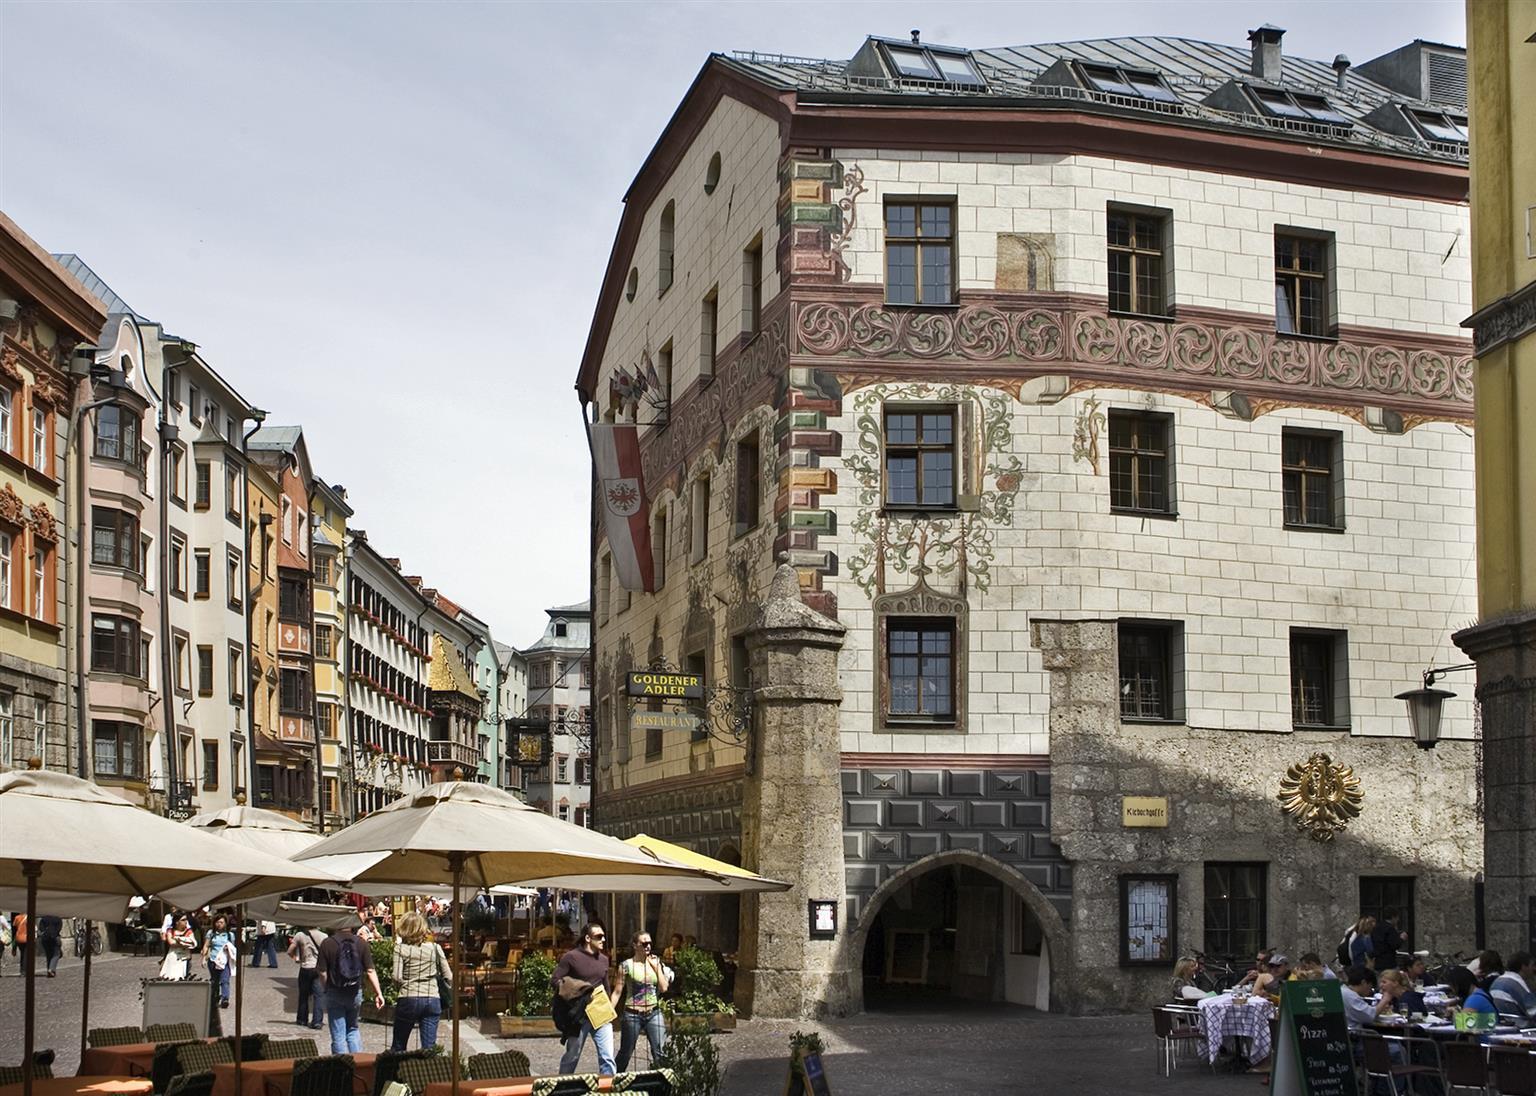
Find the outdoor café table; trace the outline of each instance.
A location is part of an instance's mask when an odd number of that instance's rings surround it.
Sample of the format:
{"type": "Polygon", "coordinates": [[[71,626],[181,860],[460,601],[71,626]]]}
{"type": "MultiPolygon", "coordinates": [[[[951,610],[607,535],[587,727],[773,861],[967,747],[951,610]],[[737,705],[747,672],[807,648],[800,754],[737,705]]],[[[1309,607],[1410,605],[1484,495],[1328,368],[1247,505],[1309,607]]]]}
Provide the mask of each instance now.
{"type": "Polygon", "coordinates": [[[157,1044],[152,1042],[88,1048],[83,1054],[77,1073],[82,1076],[109,1075],[149,1076],[157,1044]]]}
{"type": "MultiPolygon", "coordinates": [[[[247,1060],[242,1063],[242,1089],[237,1095],[235,1085],[235,1068],[233,1062],[215,1064],[213,1068],[214,1075],[213,1096],[268,1096],[269,1092],[281,1096],[288,1096],[292,1086],[292,1073],[295,1059],[247,1060]]],[[[359,1092],[372,1092],[376,1054],[368,1053],[352,1054],[355,1070],[355,1090],[359,1092]]]]}
{"type": "Polygon", "coordinates": [[[1223,994],[1202,999],[1197,1002],[1201,1020],[1201,1028],[1205,1035],[1207,1060],[1214,1064],[1226,1038],[1250,1040],[1250,1046],[1245,1055],[1249,1062],[1256,1064],[1269,1056],[1271,1047],[1270,1020],[1274,1013],[1274,1006],[1264,997],[1251,995],[1240,1004],[1232,994],[1223,994]]]}
{"type": "MultiPolygon", "coordinates": [[[[149,1096],[153,1091],[152,1082],[147,1078],[101,1075],[52,1078],[33,1078],[33,1096],[86,1096],[90,1094],[103,1094],[107,1096],[149,1096]]],[[[0,1092],[10,1096],[24,1092],[24,1085],[19,1082],[12,1085],[0,1086],[0,1092]]]]}
{"type": "MultiPolygon", "coordinates": [[[[531,1077],[513,1077],[509,1078],[473,1080],[461,1079],[459,1085],[459,1096],[531,1096],[532,1087],[537,1078],[531,1077]]],[[[428,1084],[424,1096],[452,1096],[452,1082],[434,1082],[428,1084]]],[[[599,1091],[611,1090],[612,1077],[602,1077],[600,1082],[599,1091]]]]}

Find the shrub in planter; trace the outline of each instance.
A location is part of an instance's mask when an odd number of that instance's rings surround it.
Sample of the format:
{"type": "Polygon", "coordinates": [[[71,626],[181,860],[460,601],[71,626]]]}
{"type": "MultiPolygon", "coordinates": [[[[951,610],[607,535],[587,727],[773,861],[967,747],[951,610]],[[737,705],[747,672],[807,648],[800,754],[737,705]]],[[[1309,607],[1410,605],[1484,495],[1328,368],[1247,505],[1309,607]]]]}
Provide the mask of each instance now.
{"type": "Polygon", "coordinates": [[[518,989],[517,1014],[524,1017],[537,1016],[550,1016],[553,993],[551,982],[555,964],[552,958],[541,952],[531,952],[524,955],[518,965],[518,989]]]}
{"type": "Polygon", "coordinates": [[[712,954],[697,948],[685,947],[676,952],[674,960],[677,990],[674,996],[663,999],[662,1006],[671,1023],[673,1032],[709,1031],[714,1016],[727,1017],[734,1016],[734,1007],[717,995],[724,978],[712,954]]]}
{"type": "Polygon", "coordinates": [[[722,1079],[719,1055],[712,1038],[707,1034],[674,1034],[669,1039],[655,1065],[673,1070],[675,1083],[673,1089],[674,1096],[718,1096],[722,1079]]]}
{"type": "Polygon", "coordinates": [[[392,976],[393,964],[394,942],[392,938],[381,938],[370,943],[370,949],[386,1007],[393,1006],[398,999],[399,985],[392,976]]]}

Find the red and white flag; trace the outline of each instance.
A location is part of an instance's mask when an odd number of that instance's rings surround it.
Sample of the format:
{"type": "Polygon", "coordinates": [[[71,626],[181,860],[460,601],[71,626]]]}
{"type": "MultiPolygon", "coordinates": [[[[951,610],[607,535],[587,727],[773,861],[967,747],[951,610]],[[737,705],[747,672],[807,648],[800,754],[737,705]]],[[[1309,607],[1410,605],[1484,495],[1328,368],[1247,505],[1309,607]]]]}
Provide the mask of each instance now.
{"type": "Polygon", "coordinates": [[[595,423],[590,429],[598,486],[598,499],[618,581],[625,589],[653,592],[655,588],[648,515],[636,424],[595,423]]]}

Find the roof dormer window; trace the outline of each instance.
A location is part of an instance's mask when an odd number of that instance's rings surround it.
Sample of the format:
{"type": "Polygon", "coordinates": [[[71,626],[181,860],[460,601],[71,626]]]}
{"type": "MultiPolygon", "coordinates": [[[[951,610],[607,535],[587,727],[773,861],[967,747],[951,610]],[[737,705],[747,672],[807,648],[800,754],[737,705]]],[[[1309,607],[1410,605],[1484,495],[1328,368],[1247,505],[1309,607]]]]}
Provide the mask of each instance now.
{"type": "Polygon", "coordinates": [[[985,87],[984,82],[968,55],[934,50],[930,55],[931,60],[938,68],[945,82],[958,85],[980,87],[985,87]]]}
{"type": "Polygon", "coordinates": [[[1251,88],[1253,95],[1263,112],[1274,118],[1346,129],[1353,127],[1353,121],[1339,112],[1323,96],[1294,93],[1282,89],[1262,88],[1251,88]]]}
{"type": "Polygon", "coordinates": [[[912,43],[875,39],[889,71],[899,81],[911,81],[940,83],[962,87],[984,89],[986,85],[968,50],[942,46],[932,46],[916,41],[912,43]]]}
{"type": "Polygon", "coordinates": [[[1080,74],[1089,90],[1132,99],[1139,99],[1168,104],[1177,104],[1181,101],[1166,84],[1160,74],[1149,71],[1132,70],[1114,66],[1082,63],[1078,66],[1080,74]]]}
{"type": "Polygon", "coordinates": [[[890,46],[885,50],[898,76],[909,79],[938,81],[942,78],[936,66],[929,61],[927,52],[920,49],[890,46]]]}
{"type": "Polygon", "coordinates": [[[1431,110],[1412,109],[1408,112],[1416,126],[1428,141],[1444,143],[1464,144],[1468,143],[1467,118],[1443,112],[1431,110]]]}

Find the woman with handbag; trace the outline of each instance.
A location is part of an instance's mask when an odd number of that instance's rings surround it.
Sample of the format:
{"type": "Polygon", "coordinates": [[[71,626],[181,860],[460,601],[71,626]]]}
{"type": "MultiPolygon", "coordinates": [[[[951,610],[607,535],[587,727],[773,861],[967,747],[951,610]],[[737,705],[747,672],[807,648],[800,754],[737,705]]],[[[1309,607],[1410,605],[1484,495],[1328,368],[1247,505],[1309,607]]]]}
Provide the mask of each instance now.
{"type": "Polygon", "coordinates": [[[439,1021],[445,1007],[451,1008],[453,987],[451,967],[440,945],[429,938],[426,919],[412,911],[400,919],[395,938],[392,974],[399,993],[396,1001],[391,1053],[406,1052],[412,1029],[419,1026],[421,1049],[436,1045],[439,1021]]]}

